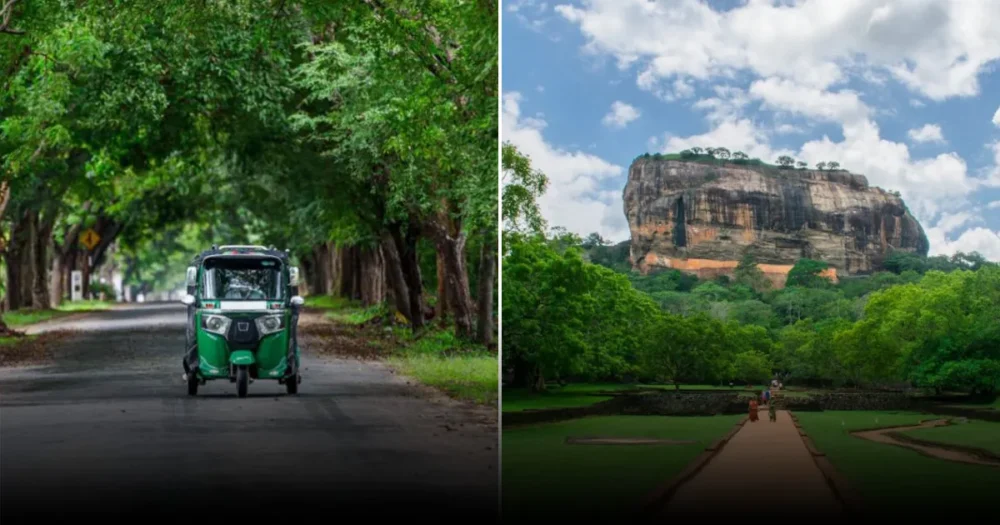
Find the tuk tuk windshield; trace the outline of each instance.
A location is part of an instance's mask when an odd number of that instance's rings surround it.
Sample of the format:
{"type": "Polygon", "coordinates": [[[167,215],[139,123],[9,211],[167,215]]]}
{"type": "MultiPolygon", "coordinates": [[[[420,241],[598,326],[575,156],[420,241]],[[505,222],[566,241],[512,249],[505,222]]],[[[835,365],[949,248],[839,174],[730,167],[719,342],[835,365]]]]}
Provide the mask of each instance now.
{"type": "Polygon", "coordinates": [[[283,300],[283,292],[281,266],[280,262],[272,258],[235,258],[214,257],[206,260],[204,264],[203,295],[204,299],[247,300],[257,301],[268,300],[283,300]]]}

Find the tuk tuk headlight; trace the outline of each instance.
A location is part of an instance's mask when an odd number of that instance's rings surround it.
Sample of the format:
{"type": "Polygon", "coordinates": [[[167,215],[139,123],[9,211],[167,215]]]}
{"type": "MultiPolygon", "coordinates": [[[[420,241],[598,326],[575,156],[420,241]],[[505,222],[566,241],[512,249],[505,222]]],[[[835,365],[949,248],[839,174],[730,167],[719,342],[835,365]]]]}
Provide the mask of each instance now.
{"type": "Polygon", "coordinates": [[[270,334],[279,331],[284,328],[284,319],[282,315],[269,315],[258,318],[255,320],[259,334],[262,336],[270,334]]]}
{"type": "Polygon", "coordinates": [[[203,318],[202,326],[206,331],[222,335],[226,334],[232,321],[227,317],[216,315],[208,315],[203,318]]]}

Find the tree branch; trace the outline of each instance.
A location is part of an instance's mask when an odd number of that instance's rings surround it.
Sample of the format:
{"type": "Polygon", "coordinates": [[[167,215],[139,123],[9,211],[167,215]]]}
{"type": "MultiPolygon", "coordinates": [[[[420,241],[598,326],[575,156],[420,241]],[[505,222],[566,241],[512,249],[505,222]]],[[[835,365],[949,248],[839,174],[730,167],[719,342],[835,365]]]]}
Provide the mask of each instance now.
{"type": "Polygon", "coordinates": [[[14,6],[18,0],[8,0],[4,6],[0,10],[0,16],[2,16],[2,21],[0,21],[0,33],[4,33],[18,35],[24,34],[26,32],[20,30],[10,29],[10,24],[14,6]]]}

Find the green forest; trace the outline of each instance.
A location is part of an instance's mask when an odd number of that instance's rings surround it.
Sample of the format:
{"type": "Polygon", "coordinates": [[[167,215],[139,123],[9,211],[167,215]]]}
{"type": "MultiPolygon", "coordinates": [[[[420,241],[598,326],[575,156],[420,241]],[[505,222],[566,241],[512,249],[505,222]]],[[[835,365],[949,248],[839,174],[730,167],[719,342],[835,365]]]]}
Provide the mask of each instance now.
{"type": "Polygon", "coordinates": [[[11,0],[0,3],[0,294],[5,311],[51,309],[68,300],[70,272],[82,271],[86,299],[107,288],[95,275],[118,271],[133,293],[174,290],[184,278],[184,267],[194,254],[215,244],[258,244],[288,249],[305,276],[304,295],[343,297],[366,307],[383,306],[417,332],[434,319],[446,323],[460,340],[495,347],[498,207],[498,6],[496,1],[403,0],[299,1],[271,0],[200,1],[156,0],[73,2],[62,0],[11,0]],[[92,250],[80,243],[80,233],[92,228],[101,238],[92,250]]]}
{"type": "Polygon", "coordinates": [[[547,178],[510,144],[503,145],[504,186],[503,307],[503,355],[506,386],[541,391],[555,381],[699,384],[760,384],[776,377],[787,384],[814,387],[885,388],[910,387],[932,391],[994,395],[1000,383],[1000,266],[975,253],[927,257],[899,251],[888,256],[882,270],[869,275],[839,277],[837,284],[817,274],[828,264],[803,258],[795,264],[783,289],[774,289],[748,254],[730,277],[705,281],[673,269],[641,275],[628,263],[629,243],[610,244],[594,233],[584,239],[557,227],[550,230],[538,211],[537,199],[547,187],[547,178]]]}

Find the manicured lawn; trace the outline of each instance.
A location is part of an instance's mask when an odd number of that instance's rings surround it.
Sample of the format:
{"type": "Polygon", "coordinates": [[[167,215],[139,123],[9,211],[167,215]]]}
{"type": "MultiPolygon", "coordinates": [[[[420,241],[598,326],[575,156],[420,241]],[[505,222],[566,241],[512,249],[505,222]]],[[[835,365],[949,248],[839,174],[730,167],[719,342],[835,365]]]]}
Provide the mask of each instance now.
{"type": "Polygon", "coordinates": [[[952,406],[959,406],[957,407],[967,408],[993,410],[1000,410],[1000,397],[997,397],[994,401],[987,403],[974,403],[956,404],[952,406]]]}
{"type": "Polygon", "coordinates": [[[55,309],[37,310],[22,309],[3,314],[3,320],[9,327],[14,328],[22,327],[60,317],[83,312],[105,310],[111,307],[114,303],[106,301],[92,300],[87,301],[65,302],[55,309]]]}
{"type": "Polygon", "coordinates": [[[903,513],[908,516],[951,511],[966,513],[971,509],[981,509],[995,501],[1000,487],[1000,469],[984,466],[961,464],[924,456],[913,450],[897,446],[875,443],[849,435],[850,430],[901,425],[916,424],[921,420],[935,419],[939,416],[909,412],[830,411],[821,413],[803,412],[796,413],[804,430],[813,440],[817,448],[825,453],[832,464],[845,475],[865,500],[867,506],[888,515],[903,513]]]}
{"type": "Polygon", "coordinates": [[[987,450],[996,454],[1000,455],[1000,423],[994,422],[974,420],[970,420],[966,423],[956,424],[944,427],[912,430],[905,433],[916,438],[938,442],[978,448],[987,450]]]}
{"type": "Polygon", "coordinates": [[[564,512],[602,519],[621,511],[629,511],[652,490],[678,473],[701,453],[706,446],[724,435],[741,419],[741,415],[706,417],[615,416],[586,418],[502,430],[502,506],[505,520],[531,522],[540,516],[557,516],[564,512]],[[696,440],[696,444],[674,445],[579,445],[564,443],[567,437],[636,437],[687,440],[696,440]]]}

